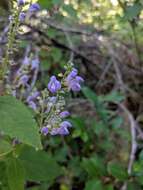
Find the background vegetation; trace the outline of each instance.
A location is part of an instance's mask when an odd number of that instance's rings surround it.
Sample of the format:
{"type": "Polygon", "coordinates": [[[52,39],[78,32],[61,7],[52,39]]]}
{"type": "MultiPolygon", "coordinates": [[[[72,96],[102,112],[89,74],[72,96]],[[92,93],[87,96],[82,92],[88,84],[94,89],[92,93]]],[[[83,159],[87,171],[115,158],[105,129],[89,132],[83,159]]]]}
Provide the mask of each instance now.
{"type": "MultiPolygon", "coordinates": [[[[26,169],[26,176],[25,189],[28,190],[117,190],[139,190],[143,189],[143,133],[142,129],[143,125],[143,58],[143,37],[142,33],[143,29],[143,0],[38,0],[43,10],[21,25],[25,30],[16,37],[22,39],[15,59],[20,62],[25,48],[30,45],[33,52],[37,47],[40,51],[40,58],[41,64],[37,85],[39,89],[47,85],[51,73],[57,74],[62,70],[65,63],[72,62],[76,65],[85,81],[82,92],[78,93],[72,93],[67,99],[67,107],[71,113],[70,119],[74,126],[69,136],[63,137],[53,137],[49,136],[42,139],[45,152],[41,154],[30,147],[21,153],[21,159],[26,169]]],[[[21,166],[18,160],[11,160],[13,163],[13,168],[9,165],[6,170],[3,162],[0,163],[0,178],[2,190],[8,190],[6,181],[10,182],[11,190],[16,182],[18,187],[15,190],[20,190],[18,186],[20,181],[19,177],[18,184],[15,175],[20,176],[23,180],[21,166]],[[4,178],[4,172],[8,172],[8,178],[4,178]],[[15,171],[14,177],[10,172],[15,171]]],[[[5,33],[4,29],[8,21],[9,10],[7,1],[1,1],[0,24],[1,35],[0,42],[1,49],[3,46],[5,33]]]]}

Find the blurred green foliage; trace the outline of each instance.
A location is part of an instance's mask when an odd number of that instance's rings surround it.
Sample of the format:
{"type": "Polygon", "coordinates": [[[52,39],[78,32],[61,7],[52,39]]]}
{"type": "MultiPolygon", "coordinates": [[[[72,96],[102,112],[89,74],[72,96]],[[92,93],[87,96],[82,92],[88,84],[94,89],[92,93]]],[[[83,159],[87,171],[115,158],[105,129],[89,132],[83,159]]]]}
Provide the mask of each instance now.
{"type": "MultiPolygon", "coordinates": [[[[118,112],[116,108],[119,103],[125,100],[124,95],[117,90],[105,95],[99,95],[88,87],[84,87],[81,94],[77,96],[73,95],[72,97],[77,97],[85,100],[92,105],[92,109],[93,115],[85,117],[79,115],[73,111],[73,115],[70,119],[74,126],[70,135],[66,137],[46,137],[42,139],[44,150],[36,150],[27,146],[23,148],[19,147],[17,154],[19,158],[7,159],[7,162],[0,161],[0,190],[22,190],[21,185],[27,180],[27,187],[25,183],[25,189],[30,190],[87,190],[107,190],[120,189],[125,182],[127,183],[127,190],[139,190],[143,189],[143,152],[139,153],[139,158],[135,161],[131,175],[128,175],[127,170],[131,142],[129,129],[124,122],[125,118],[118,112]],[[14,171],[17,177],[16,181],[10,171],[14,171]],[[4,172],[8,172],[7,179],[5,176],[4,172]],[[15,183],[18,189],[14,189],[15,183]],[[21,162],[25,169],[21,166],[21,162]],[[5,184],[9,184],[10,188],[5,184]]],[[[59,8],[57,15],[55,17],[58,21],[70,26],[76,23],[81,24],[85,24],[88,30],[92,31],[96,30],[103,31],[107,34],[120,34],[118,38],[129,41],[133,31],[130,25],[134,27],[137,32],[137,38],[140,38],[140,44],[143,40],[141,32],[143,25],[141,21],[143,17],[143,4],[141,0],[137,1],[121,1],[120,5],[118,1],[98,0],[87,0],[83,1],[77,0],[39,0],[41,7],[50,11],[55,8],[59,8]]],[[[37,86],[46,85],[48,80],[47,72],[57,73],[69,59],[69,54],[56,47],[50,47],[48,52],[43,48],[40,52],[42,75],[37,86]]],[[[58,39],[66,44],[68,42],[59,35],[59,31],[50,28],[46,32],[49,37],[58,39]]],[[[2,154],[11,152],[11,147],[9,144],[5,145],[5,142],[0,141],[0,147],[8,147],[4,151],[0,148],[2,154]]],[[[36,147],[39,139],[33,145],[33,139],[28,135],[26,140],[24,138],[26,144],[31,144],[36,147]]],[[[20,136],[27,131],[29,126],[26,122],[23,132],[21,129],[19,138],[22,142],[23,140],[20,136]]],[[[22,45],[25,46],[27,42],[23,41],[22,45]]],[[[19,113],[19,120],[22,113],[19,113]]],[[[3,118],[0,117],[1,123],[3,118]]],[[[9,113],[10,117],[13,115],[9,113]]],[[[13,106],[16,108],[16,104],[13,106]]],[[[72,40],[77,40],[73,38],[72,40]]]]}

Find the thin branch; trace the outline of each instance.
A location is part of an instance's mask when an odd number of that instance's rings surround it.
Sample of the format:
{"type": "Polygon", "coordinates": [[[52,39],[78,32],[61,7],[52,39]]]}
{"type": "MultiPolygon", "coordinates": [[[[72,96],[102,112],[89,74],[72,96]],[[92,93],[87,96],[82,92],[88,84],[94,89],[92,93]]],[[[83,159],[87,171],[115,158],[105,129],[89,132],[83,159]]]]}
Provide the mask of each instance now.
{"type": "MultiPolygon", "coordinates": [[[[137,124],[132,114],[123,104],[119,104],[119,107],[125,112],[128,117],[130,124],[131,141],[131,148],[129,160],[128,165],[128,170],[127,170],[129,175],[131,175],[132,171],[133,164],[135,159],[135,154],[137,149],[136,134],[136,128],[137,124]]],[[[127,188],[127,182],[125,182],[122,187],[121,190],[126,190],[127,188]]]]}

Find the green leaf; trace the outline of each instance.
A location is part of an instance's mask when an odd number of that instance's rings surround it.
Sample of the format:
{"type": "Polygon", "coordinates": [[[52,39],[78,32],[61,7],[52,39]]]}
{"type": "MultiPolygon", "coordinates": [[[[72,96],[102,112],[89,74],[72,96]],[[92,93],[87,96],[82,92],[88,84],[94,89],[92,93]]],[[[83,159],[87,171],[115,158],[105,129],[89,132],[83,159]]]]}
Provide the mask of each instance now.
{"type": "Polygon", "coordinates": [[[37,126],[32,114],[26,107],[26,106],[15,98],[11,96],[1,96],[0,99],[0,131],[6,135],[7,135],[13,138],[16,138],[20,141],[24,143],[32,146],[37,148],[41,148],[41,144],[40,137],[38,129],[38,126],[37,126]]]}
{"type": "Polygon", "coordinates": [[[63,0],[39,0],[38,2],[43,9],[50,9],[54,6],[56,5],[57,6],[61,5],[60,6],[63,4],[63,0]]]}
{"type": "Polygon", "coordinates": [[[102,158],[99,157],[95,155],[94,157],[88,158],[83,158],[82,165],[82,166],[87,172],[90,177],[97,177],[101,176],[106,175],[106,171],[102,158]]]}
{"type": "Polygon", "coordinates": [[[95,180],[91,180],[87,181],[85,186],[84,190],[103,190],[103,186],[100,180],[93,179],[95,180]]]}
{"type": "Polygon", "coordinates": [[[20,157],[19,157],[23,164],[26,171],[26,174],[27,180],[38,181],[46,181],[50,182],[52,181],[61,174],[61,169],[54,158],[49,155],[46,152],[42,151],[37,151],[31,147],[24,147],[23,151],[21,152],[20,157]]]}
{"type": "Polygon", "coordinates": [[[52,0],[39,0],[38,2],[43,9],[50,9],[53,5],[52,0]]]}
{"type": "Polygon", "coordinates": [[[135,4],[131,6],[127,6],[127,7],[125,11],[124,18],[128,20],[132,20],[133,19],[139,15],[143,7],[140,3],[135,3],[135,4]]]}
{"type": "Polygon", "coordinates": [[[128,182],[127,186],[127,190],[142,190],[141,186],[140,185],[140,184],[133,182],[128,182]]]}
{"type": "Polygon", "coordinates": [[[106,132],[108,129],[106,125],[101,121],[96,121],[94,118],[93,123],[93,127],[94,133],[98,135],[102,134],[106,134],[106,132]]]}
{"type": "Polygon", "coordinates": [[[83,87],[85,88],[82,88],[82,91],[85,97],[95,105],[97,113],[101,116],[99,117],[105,122],[103,123],[107,123],[108,112],[104,105],[103,106],[103,102],[100,101],[100,99],[96,94],[96,93],[87,87],[83,87]]]}
{"type": "Polygon", "coordinates": [[[123,122],[123,118],[122,118],[118,116],[119,117],[114,118],[111,122],[111,124],[114,130],[115,129],[119,129],[123,122]]]}
{"type": "Polygon", "coordinates": [[[84,142],[87,142],[88,140],[88,135],[86,129],[85,131],[86,127],[86,126],[83,118],[77,117],[73,117],[71,121],[72,121],[73,125],[74,126],[75,126],[72,136],[74,138],[80,137],[84,142]]]}
{"type": "Polygon", "coordinates": [[[142,150],[139,155],[139,160],[143,162],[143,150],[142,150]]]}
{"type": "Polygon", "coordinates": [[[106,185],[105,190],[114,190],[113,185],[109,184],[110,185],[106,185]]]}
{"type": "Polygon", "coordinates": [[[110,162],[107,167],[108,173],[114,177],[120,180],[125,180],[129,177],[128,176],[126,169],[125,168],[124,169],[122,165],[116,162],[110,162]]]}
{"type": "Polygon", "coordinates": [[[52,1],[53,5],[61,5],[63,2],[63,0],[54,0],[52,1]]]}
{"type": "Polygon", "coordinates": [[[58,48],[53,48],[50,54],[55,62],[59,62],[61,59],[62,55],[61,50],[57,49],[58,48]]]}
{"type": "Polygon", "coordinates": [[[106,95],[102,96],[101,96],[98,98],[102,101],[111,102],[118,102],[116,103],[123,101],[124,100],[124,96],[120,93],[116,91],[114,91],[106,95]]]}
{"type": "Polygon", "coordinates": [[[98,103],[98,96],[94,93],[96,92],[94,92],[90,89],[88,87],[84,87],[83,89],[82,87],[82,91],[84,95],[84,96],[92,102],[96,104],[98,103]]]}
{"type": "MultiPolygon", "coordinates": [[[[55,38],[57,34],[57,32],[55,31],[56,30],[52,28],[48,28],[47,35],[51,38],[55,38]]],[[[47,51],[46,52],[47,54],[47,51]]]]}
{"type": "Polygon", "coordinates": [[[63,10],[67,12],[71,17],[76,18],[77,13],[75,9],[74,9],[72,5],[65,5],[61,8],[63,8],[63,10]]]}
{"type": "Polygon", "coordinates": [[[9,158],[6,163],[7,178],[8,182],[8,183],[10,190],[24,190],[25,176],[24,168],[23,167],[21,163],[18,159],[14,158],[9,158]]]}

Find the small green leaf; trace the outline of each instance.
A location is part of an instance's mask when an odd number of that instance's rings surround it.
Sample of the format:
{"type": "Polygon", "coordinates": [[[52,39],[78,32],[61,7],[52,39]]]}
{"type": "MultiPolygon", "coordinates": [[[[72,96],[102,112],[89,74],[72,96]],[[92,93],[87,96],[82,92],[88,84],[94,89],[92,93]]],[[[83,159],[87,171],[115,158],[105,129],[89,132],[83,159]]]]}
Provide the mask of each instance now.
{"type": "Polygon", "coordinates": [[[83,89],[82,87],[82,91],[84,95],[84,96],[92,102],[96,104],[98,103],[98,96],[94,93],[96,92],[94,92],[90,89],[88,87],[84,87],[83,89]]]}
{"type": "Polygon", "coordinates": [[[110,185],[106,185],[105,190],[114,190],[113,185],[109,184],[110,185]]]}
{"type": "MultiPolygon", "coordinates": [[[[47,35],[51,38],[52,38],[56,37],[57,33],[53,28],[48,28],[47,35]]],[[[46,53],[47,53],[47,52],[46,51],[46,53]]]]}
{"type": "Polygon", "coordinates": [[[143,150],[142,150],[139,155],[140,162],[141,160],[143,163],[143,150]]]}
{"type": "Polygon", "coordinates": [[[13,138],[17,138],[20,141],[24,143],[32,146],[37,148],[41,148],[41,144],[40,137],[37,124],[36,123],[31,112],[26,108],[26,106],[15,98],[11,96],[0,96],[0,131],[6,135],[7,135],[13,138]]]}
{"type": "Polygon", "coordinates": [[[131,21],[133,19],[137,16],[139,15],[137,14],[141,14],[140,13],[143,8],[143,6],[139,3],[135,3],[135,4],[128,6],[127,7],[125,11],[124,18],[131,21]]]}
{"type": "Polygon", "coordinates": [[[116,103],[123,101],[124,99],[124,97],[121,93],[114,91],[106,95],[102,96],[101,96],[98,98],[102,101],[111,102],[118,102],[116,103]]]}
{"type": "Polygon", "coordinates": [[[63,0],[54,0],[52,1],[53,5],[61,5],[63,2],[63,0]]]}
{"type": "Polygon", "coordinates": [[[115,129],[119,129],[123,122],[123,118],[122,118],[118,116],[119,117],[114,118],[111,122],[111,124],[114,130],[115,129]]]}
{"type": "Polygon", "coordinates": [[[100,180],[99,180],[93,179],[95,180],[90,180],[86,182],[86,186],[85,186],[84,190],[103,190],[103,186],[100,180]]]}
{"type": "Polygon", "coordinates": [[[124,180],[128,178],[128,175],[126,170],[125,167],[124,169],[122,165],[116,162],[110,162],[107,167],[108,173],[110,174],[114,177],[120,180],[124,180]]]}
{"type": "Polygon", "coordinates": [[[142,186],[141,188],[140,184],[133,182],[128,182],[127,186],[127,190],[142,190],[142,186]]]}
{"type": "Polygon", "coordinates": [[[62,55],[61,50],[57,49],[58,48],[53,48],[50,54],[55,62],[59,62],[61,59],[62,55]]]}
{"type": "Polygon", "coordinates": [[[101,176],[106,175],[106,170],[104,166],[104,164],[102,158],[99,157],[95,155],[94,157],[88,158],[83,158],[82,165],[82,166],[87,172],[90,177],[97,177],[101,176]]]}
{"type": "Polygon", "coordinates": [[[53,5],[52,0],[39,0],[38,2],[43,9],[50,9],[53,5]]]}
{"type": "Polygon", "coordinates": [[[63,5],[63,10],[67,12],[71,17],[76,18],[77,14],[76,10],[74,9],[72,5],[68,4],[70,5],[63,5]]]}
{"type": "Polygon", "coordinates": [[[6,163],[7,178],[8,182],[8,183],[10,190],[24,190],[25,176],[24,168],[23,167],[21,163],[18,159],[14,158],[9,158],[6,163]]]}

